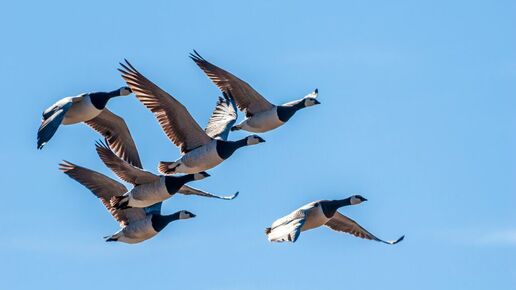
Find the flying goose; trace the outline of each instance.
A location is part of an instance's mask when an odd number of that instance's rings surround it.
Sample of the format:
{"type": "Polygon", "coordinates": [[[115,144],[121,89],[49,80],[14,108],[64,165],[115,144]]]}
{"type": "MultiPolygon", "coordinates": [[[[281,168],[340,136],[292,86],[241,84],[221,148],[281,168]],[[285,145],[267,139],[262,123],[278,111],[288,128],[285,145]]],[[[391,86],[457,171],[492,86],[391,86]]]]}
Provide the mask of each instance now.
{"type": "Polygon", "coordinates": [[[171,222],[180,219],[187,219],[195,217],[193,213],[183,210],[170,215],[161,215],[161,202],[145,208],[116,209],[110,205],[110,199],[114,197],[122,195],[127,192],[127,188],[122,184],[102,174],[66,161],[60,164],[60,170],[87,188],[97,197],[98,197],[119,224],[121,229],[113,235],[105,237],[107,242],[116,241],[133,244],[147,240],[155,236],[171,222]]]}
{"type": "Polygon", "coordinates": [[[106,107],[107,102],[114,97],[130,95],[131,91],[129,87],[123,87],[110,92],[104,92],[84,93],[74,97],[67,97],[60,100],[48,108],[44,111],[42,121],[37,136],[37,148],[42,149],[45,144],[51,139],[61,124],[66,125],[84,122],[105,137],[110,147],[123,159],[137,166],[141,166],[141,162],[136,152],[136,147],[131,135],[124,120],[120,117],[109,111],[106,107]]]}
{"type": "Polygon", "coordinates": [[[404,236],[394,241],[385,241],[378,238],[366,230],[353,220],[343,215],[337,211],[340,207],[359,204],[368,200],[359,195],[355,195],[348,198],[340,200],[321,200],[310,203],[275,221],[270,228],[266,228],[265,232],[270,242],[282,242],[286,241],[295,242],[298,238],[301,232],[316,228],[324,225],[336,231],[348,233],[361,238],[378,241],[388,244],[395,244],[403,240],[404,236]]]}
{"type": "Polygon", "coordinates": [[[238,192],[231,196],[218,196],[187,186],[186,183],[193,181],[200,180],[210,176],[208,173],[204,172],[179,176],[163,175],[159,176],[132,165],[115,155],[106,145],[101,142],[96,142],[96,151],[103,162],[121,179],[134,185],[133,189],[121,195],[113,197],[111,201],[112,206],[119,209],[123,209],[135,207],[138,208],[144,208],[165,200],[173,196],[174,194],[179,193],[186,195],[192,195],[229,200],[233,199],[238,196],[238,192]]]}
{"type": "MultiPolygon", "coordinates": [[[[170,95],[149,80],[134,68],[126,59],[124,65],[120,62],[122,77],[141,102],[154,114],[168,138],[181,149],[182,157],[174,162],[160,162],[158,169],[162,174],[185,173],[195,173],[213,168],[228,158],[238,149],[245,146],[253,145],[266,141],[256,135],[252,135],[237,141],[226,141],[227,133],[232,124],[236,119],[236,113],[232,107],[226,104],[223,110],[219,103],[208,125],[207,132],[203,131],[183,105],[170,95]],[[226,117],[220,118],[220,113],[229,113],[226,117]]],[[[224,94],[225,98],[231,103],[231,95],[224,94]]]]}
{"type": "Polygon", "coordinates": [[[286,123],[298,110],[321,103],[316,98],[318,94],[318,90],[316,89],[302,99],[294,101],[281,105],[273,105],[255,90],[247,83],[230,73],[210,63],[202,57],[194,50],[194,53],[190,54],[190,58],[195,62],[221,91],[230,91],[233,95],[239,109],[245,112],[247,118],[239,124],[231,128],[232,131],[237,130],[245,130],[251,132],[260,133],[272,130],[286,123]]]}

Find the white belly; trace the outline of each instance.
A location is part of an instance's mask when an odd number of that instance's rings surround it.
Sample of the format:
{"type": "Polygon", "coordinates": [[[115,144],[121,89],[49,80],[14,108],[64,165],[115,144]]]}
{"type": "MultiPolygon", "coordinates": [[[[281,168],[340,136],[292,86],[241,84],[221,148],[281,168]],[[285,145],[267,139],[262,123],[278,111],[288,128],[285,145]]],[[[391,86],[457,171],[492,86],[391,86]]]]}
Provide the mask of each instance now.
{"type": "Polygon", "coordinates": [[[181,163],[178,167],[175,172],[180,173],[185,173],[190,174],[208,170],[218,165],[224,161],[218,154],[216,148],[216,139],[206,145],[193,150],[183,155],[179,161],[181,163]]]}
{"type": "Polygon", "coordinates": [[[166,188],[165,181],[165,177],[161,176],[159,180],[151,183],[139,185],[132,189],[129,193],[129,201],[128,205],[132,207],[136,207],[141,208],[146,207],[165,200],[171,196],[168,192],[166,188]]]}
{"type": "Polygon", "coordinates": [[[75,101],[70,108],[66,113],[63,120],[62,124],[72,124],[87,121],[92,119],[99,115],[103,110],[99,110],[92,104],[89,96],[85,96],[83,97],[77,97],[73,99],[80,98],[80,101],[75,101]]]}
{"type": "Polygon", "coordinates": [[[324,214],[320,205],[318,207],[308,210],[306,220],[305,218],[305,223],[300,231],[304,231],[319,227],[323,225],[329,220],[324,214]]]}
{"type": "Polygon", "coordinates": [[[276,106],[270,110],[258,113],[251,117],[243,121],[240,125],[242,129],[251,132],[260,133],[272,130],[284,124],[278,117],[277,112],[277,108],[276,106]]]}
{"type": "Polygon", "coordinates": [[[119,237],[118,241],[128,243],[138,243],[149,239],[153,237],[158,234],[152,226],[151,217],[150,215],[144,219],[130,224],[122,229],[120,239],[119,237]]]}

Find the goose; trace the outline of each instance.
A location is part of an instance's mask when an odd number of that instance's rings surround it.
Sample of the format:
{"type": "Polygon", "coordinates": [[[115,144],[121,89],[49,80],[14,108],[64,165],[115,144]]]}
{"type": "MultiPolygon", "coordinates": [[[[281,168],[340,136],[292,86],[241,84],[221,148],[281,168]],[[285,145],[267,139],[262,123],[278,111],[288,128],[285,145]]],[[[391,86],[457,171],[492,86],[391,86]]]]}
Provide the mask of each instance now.
{"type": "Polygon", "coordinates": [[[159,176],[132,165],[122,159],[113,153],[111,149],[99,140],[96,144],[96,150],[100,158],[104,163],[108,167],[121,179],[129,183],[133,184],[134,188],[130,191],[118,196],[114,196],[110,202],[113,207],[118,209],[137,208],[144,208],[165,200],[177,193],[188,195],[194,195],[227,200],[231,200],[238,196],[238,192],[231,196],[217,196],[204,191],[187,186],[186,183],[203,179],[210,176],[207,172],[202,172],[177,176],[168,175],[166,176],[161,175],[159,176]]]}
{"type": "Polygon", "coordinates": [[[126,59],[125,64],[120,63],[122,68],[118,68],[123,78],[139,100],[145,106],[153,113],[167,136],[175,145],[179,147],[183,155],[177,160],[173,162],[167,162],[161,161],[158,166],[159,171],[164,174],[185,173],[195,173],[208,170],[218,165],[228,158],[239,148],[265,142],[262,138],[256,135],[251,135],[237,141],[230,141],[226,140],[229,131],[236,118],[236,112],[232,106],[227,104],[233,102],[231,94],[223,93],[227,102],[219,103],[209,122],[207,130],[203,131],[184,106],[172,96],[161,89],[136,70],[126,59]],[[220,116],[225,114],[225,118],[220,116]]]}
{"type": "Polygon", "coordinates": [[[120,156],[125,160],[137,166],[141,166],[141,162],[136,153],[136,147],[131,135],[125,122],[122,118],[113,113],[106,108],[106,104],[111,98],[130,95],[131,91],[129,87],[123,87],[110,92],[100,92],[84,93],[74,97],[66,97],[58,101],[44,111],[42,121],[37,136],[37,148],[42,149],[47,142],[51,139],[61,124],[68,125],[83,122],[85,123],[105,137],[110,147],[120,156]]]}
{"type": "Polygon", "coordinates": [[[299,110],[308,107],[321,104],[316,98],[318,94],[318,88],[301,99],[281,105],[273,105],[265,98],[247,83],[230,73],[210,63],[201,56],[194,50],[190,57],[221,91],[231,91],[238,107],[241,110],[246,113],[246,119],[238,125],[232,127],[230,131],[243,130],[256,133],[263,133],[278,128],[284,124],[299,110]]]}
{"type": "Polygon", "coordinates": [[[348,233],[357,237],[393,245],[403,240],[404,235],[394,241],[387,241],[380,239],[362,227],[355,221],[343,215],[337,211],[340,207],[359,204],[368,200],[360,195],[354,195],[345,199],[337,200],[321,200],[312,202],[275,221],[271,227],[265,229],[265,232],[270,242],[296,242],[301,232],[319,227],[323,225],[335,231],[348,233]]]}
{"type": "Polygon", "coordinates": [[[107,242],[112,242],[117,241],[132,244],[141,242],[149,239],[155,236],[167,226],[171,222],[178,220],[189,219],[195,217],[196,215],[186,210],[182,210],[170,215],[161,215],[161,202],[145,208],[139,208],[119,209],[115,208],[110,205],[110,198],[122,195],[127,192],[127,188],[122,184],[98,172],[79,166],[67,161],[63,161],[60,165],[60,170],[87,188],[97,197],[98,197],[120,226],[120,230],[112,235],[104,237],[107,242]]]}

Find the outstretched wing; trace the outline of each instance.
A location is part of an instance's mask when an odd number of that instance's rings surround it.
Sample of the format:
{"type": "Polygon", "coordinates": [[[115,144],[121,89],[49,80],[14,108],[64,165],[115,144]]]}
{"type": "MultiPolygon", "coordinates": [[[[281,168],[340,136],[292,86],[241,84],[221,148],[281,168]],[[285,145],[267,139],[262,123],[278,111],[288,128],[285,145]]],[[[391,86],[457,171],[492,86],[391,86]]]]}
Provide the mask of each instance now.
{"type": "Polygon", "coordinates": [[[386,241],[378,238],[371,233],[366,230],[353,220],[343,215],[338,212],[337,211],[334,215],[325,225],[330,228],[336,231],[348,233],[360,238],[382,242],[388,244],[395,244],[403,240],[404,236],[401,237],[396,240],[392,241],[386,241]]]}
{"type": "Polygon", "coordinates": [[[158,176],[150,172],[141,169],[126,162],[116,155],[114,153],[110,148],[100,141],[98,141],[95,146],[96,146],[96,150],[101,160],[121,179],[134,185],[149,183],[159,179],[158,176]]]}
{"type": "Polygon", "coordinates": [[[239,109],[245,112],[247,117],[254,115],[254,114],[272,109],[274,106],[247,83],[228,72],[210,63],[202,57],[194,50],[194,53],[190,53],[190,58],[200,67],[215,85],[222,91],[231,91],[239,109]]]}
{"type": "Polygon", "coordinates": [[[205,133],[182,104],[169,94],[164,91],[140,73],[126,60],[126,64],[119,63],[123,69],[119,69],[123,78],[139,100],[154,114],[166,135],[176,146],[180,147],[182,153],[185,153],[210,142],[211,138],[205,133]]]}
{"type": "Polygon", "coordinates": [[[72,105],[73,101],[72,98],[66,98],[59,101],[53,105],[43,112],[43,118],[37,134],[37,148],[42,149],[43,147],[53,136],[62,122],[66,113],[72,105]]]}
{"type": "Polygon", "coordinates": [[[111,112],[106,107],[97,117],[85,122],[88,125],[105,137],[108,144],[115,154],[124,160],[137,167],[142,167],[139,155],[135,143],[125,122],[122,118],[111,112]]]}
{"type": "Polygon", "coordinates": [[[270,228],[267,228],[265,232],[268,237],[268,240],[272,242],[282,242],[286,241],[295,242],[298,238],[300,234],[306,219],[306,211],[302,209],[298,209],[290,214],[275,221],[270,228]]]}
{"type": "Polygon", "coordinates": [[[205,130],[206,134],[212,138],[216,139],[227,140],[231,127],[234,125],[238,117],[235,103],[230,91],[223,93],[224,98],[220,97],[219,96],[217,104],[208,122],[207,126],[205,130]]]}
{"type": "Polygon", "coordinates": [[[138,208],[133,208],[122,210],[118,210],[110,205],[110,199],[115,196],[119,196],[127,192],[127,188],[122,184],[102,174],[92,170],[79,166],[67,161],[63,161],[60,165],[59,169],[73,179],[85,186],[97,196],[112,215],[117,220],[121,226],[125,226],[131,222],[145,218],[146,216],[145,210],[138,208]]]}
{"type": "Polygon", "coordinates": [[[183,185],[179,190],[178,193],[180,193],[186,195],[196,195],[206,197],[222,199],[227,200],[231,200],[237,197],[239,193],[240,192],[236,192],[234,195],[230,196],[220,196],[216,195],[191,187],[187,185],[183,185]]]}

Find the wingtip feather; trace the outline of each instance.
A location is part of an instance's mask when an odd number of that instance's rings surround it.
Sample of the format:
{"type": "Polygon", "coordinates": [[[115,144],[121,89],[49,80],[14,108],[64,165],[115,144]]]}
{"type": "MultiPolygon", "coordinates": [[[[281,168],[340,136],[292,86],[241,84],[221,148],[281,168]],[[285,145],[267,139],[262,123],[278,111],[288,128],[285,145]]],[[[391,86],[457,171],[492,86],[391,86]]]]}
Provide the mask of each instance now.
{"type": "Polygon", "coordinates": [[[393,245],[398,243],[404,240],[405,236],[404,234],[403,236],[402,236],[395,241],[388,241],[389,244],[393,245]]]}
{"type": "Polygon", "coordinates": [[[237,191],[234,195],[230,196],[229,196],[225,199],[229,200],[232,200],[236,198],[239,194],[239,191],[237,191]]]}

